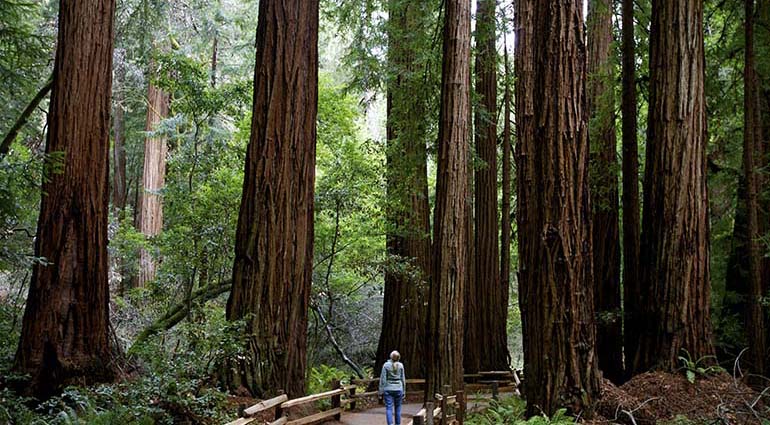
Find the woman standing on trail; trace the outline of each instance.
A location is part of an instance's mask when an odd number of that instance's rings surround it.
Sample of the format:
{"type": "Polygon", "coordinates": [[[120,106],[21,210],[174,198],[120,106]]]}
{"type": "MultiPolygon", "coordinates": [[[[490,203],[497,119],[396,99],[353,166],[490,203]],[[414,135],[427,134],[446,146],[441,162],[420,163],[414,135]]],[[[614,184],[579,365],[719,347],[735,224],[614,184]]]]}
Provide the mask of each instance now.
{"type": "Polygon", "coordinates": [[[400,361],[400,353],[394,350],[390,355],[390,359],[383,364],[379,385],[379,395],[384,398],[386,409],[386,417],[388,425],[401,425],[401,411],[402,401],[405,396],[406,384],[404,366],[400,361]],[[395,407],[395,418],[394,415],[394,405],[395,407]]]}

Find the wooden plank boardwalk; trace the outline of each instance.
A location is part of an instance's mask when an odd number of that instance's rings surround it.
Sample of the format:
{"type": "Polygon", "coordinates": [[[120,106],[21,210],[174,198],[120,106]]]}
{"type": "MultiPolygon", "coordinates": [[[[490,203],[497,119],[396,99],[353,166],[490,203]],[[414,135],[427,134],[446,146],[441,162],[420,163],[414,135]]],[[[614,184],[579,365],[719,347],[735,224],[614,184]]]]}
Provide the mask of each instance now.
{"type": "MultiPolygon", "coordinates": [[[[341,425],[386,425],[385,406],[379,406],[374,408],[358,412],[345,412],[342,416],[341,421],[337,422],[329,422],[330,424],[341,425]]],[[[412,416],[418,412],[422,408],[422,404],[412,403],[402,405],[402,418],[401,423],[404,424],[410,421],[412,416]]]]}

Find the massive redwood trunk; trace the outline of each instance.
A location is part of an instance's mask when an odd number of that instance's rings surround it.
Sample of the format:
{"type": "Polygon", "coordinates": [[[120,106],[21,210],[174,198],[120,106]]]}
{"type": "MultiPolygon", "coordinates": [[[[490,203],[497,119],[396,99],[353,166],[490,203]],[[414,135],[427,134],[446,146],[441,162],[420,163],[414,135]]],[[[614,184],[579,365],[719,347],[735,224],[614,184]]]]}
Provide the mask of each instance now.
{"type": "Polygon", "coordinates": [[[639,276],[640,272],[639,258],[641,229],[638,179],[639,167],[637,128],[636,61],[634,31],[634,0],[622,0],[622,99],[621,103],[622,115],[622,163],[623,185],[622,192],[623,214],[623,249],[624,349],[626,378],[630,378],[630,362],[635,356],[641,331],[640,325],[641,291],[639,276]]]}
{"type": "Polygon", "coordinates": [[[430,11],[418,2],[390,1],[388,31],[390,68],[394,74],[388,82],[387,123],[388,236],[387,241],[388,254],[401,264],[386,270],[382,328],[377,351],[377,366],[386,361],[391,350],[399,350],[402,356],[401,360],[413,376],[425,377],[425,353],[426,311],[428,284],[431,271],[430,230],[427,172],[427,152],[426,147],[428,132],[424,118],[428,110],[424,99],[416,95],[424,81],[420,56],[423,52],[419,41],[429,24],[430,11]]]}
{"type": "Polygon", "coordinates": [[[476,49],[477,53],[475,65],[476,91],[480,101],[474,112],[475,144],[478,159],[482,162],[475,172],[475,213],[474,218],[475,226],[473,252],[474,260],[474,277],[466,291],[464,368],[466,373],[474,373],[480,370],[505,370],[509,368],[509,356],[507,346],[507,309],[508,295],[507,286],[501,286],[499,272],[497,165],[497,68],[495,0],[477,0],[476,31],[476,49]]]}
{"type": "Polygon", "coordinates": [[[616,150],[613,54],[612,49],[612,0],[590,0],[588,8],[588,88],[589,137],[591,146],[591,195],[593,211],[594,292],[597,319],[597,354],[604,377],[618,384],[623,379],[622,334],[620,270],[620,249],[618,183],[616,150]]]}
{"type": "MultiPolygon", "coordinates": [[[[160,234],[163,226],[163,200],[160,192],[165,184],[165,175],[167,148],[165,135],[146,136],[145,142],[142,184],[143,190],[140,194],[139,204],[138,229],[146,238],[151,238],[160,234]]],[[[169,95],[150,82],[148,90],[148,97],[146,125],[146,131],[151,132],[156,131],[159,123],[168,116],[169,106],[169,95]]],[[[140,249],[140,269],[135,283],[136,287],[142,287],[156,278],[157,264],[153,254],[144,249],[140,249]]]]}
{"type": "Polygon", "coordinates": [[[748,308],[746,312],[746,327],[748,334],[750,360],[753,373],[764,376],[766,371],[766,335],[762,299],[764,295],[760,246],[761,231],[758,219],[759,212],[757,164],[754,154],[762,152],[762,131],[759,98],[759,86],[755,66],[754,39],[754,0],[745,0],[745,42],[744,83],[744,118],[743,163],[744,176],[746,187],[747,244],[748,280],[748,308]]]}
{"type": "Polygon", "coordinates": [[[636,373],[655,368],[672,371],[679,367],[678,357],[686,349],[694,360],[713,354],[710,317],[709,246],[709,221],[706,179],[706,121],[704,91],[703,0],[682,0],[677,2],[653,0],[650,40],[650,91],[647,153],[645,167],[643,225],[641,244],[641,285],[642,289],[640,322],[643,328],[632,367],[636,373]]]}
{"type": "Polygon", "coordinates": [[[26,391],[45,399],[69,384],[83,385],[112,379],[108,305],[109,301],[107,237],[109,190],[110,106],[114,0],[60,1],[59,32],[49,113],[46,151],[51,157],[42,189],[42,198],[34,254],[47,260],[35,263],[14,368],[16,372],[31,376],[26,391]]]}
{"type": "Polygon", "coordinates": [[[585,88],[586,76],[582,0],[521,0],[516,3],[516,88],[518,200],[517,218],[519,237],[519,299],[522,316],[527,414],[552,414],[560,407],[568,407],[573,414],[591,415],[593,404],[599,394],[600,375],[594,349],[595,340],[591,233],[588,170],[589,158],[585,88]]]}
{"type": "Polygon", "coordinates": [[[227,307],[227,320],[245,320],[248,338],[243,357],[229,360],[225,380],[230,388],[244,387],[262,398],[283,389],[291,398],[305,393],[307,316],[312,273],[313,245],[313,229],[318,63],[318,0],[285,0],[281,2],[260,1],[257,32],[253,111],[250,140],[247,151],[242,199],[237,228],[232,288],[227,307]]]}
{"type": "Polygon", "coordinates": [[[431,279],[427,340],[427,380],[425,392],[426,398],[438,392],[443,393],[446,385],[453,391],[463,388],[463,322],[468,243],[467,238],[468,213],[467,202],[468,191],[470,96],[470,0],[446,0],[443,42],[443,57],[440,116],[438,144],[438,160],[436,202],[434,214],[433,274],[431,279]]]}

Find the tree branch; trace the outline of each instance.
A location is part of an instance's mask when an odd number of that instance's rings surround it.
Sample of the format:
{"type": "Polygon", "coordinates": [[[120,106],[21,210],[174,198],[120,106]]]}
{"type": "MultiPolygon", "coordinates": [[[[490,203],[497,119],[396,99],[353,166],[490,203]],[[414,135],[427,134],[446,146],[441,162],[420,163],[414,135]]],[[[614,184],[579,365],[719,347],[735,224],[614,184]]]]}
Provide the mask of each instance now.
{"type": "Polygon", "coordinates": [[[0,144],[0,159],[4,158],[9,151],[11,145],[20,131],[39,104],[48,94],[52,87],[53,79],[50,77],[46,83],[38,92],[18,118],[0,144]]]}

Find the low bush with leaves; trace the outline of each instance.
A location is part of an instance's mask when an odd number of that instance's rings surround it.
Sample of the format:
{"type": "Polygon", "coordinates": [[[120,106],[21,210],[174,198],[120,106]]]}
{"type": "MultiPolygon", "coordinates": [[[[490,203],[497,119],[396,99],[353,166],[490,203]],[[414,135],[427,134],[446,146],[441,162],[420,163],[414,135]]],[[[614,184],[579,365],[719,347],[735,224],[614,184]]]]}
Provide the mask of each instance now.
{"type": "Polygon", "coordinates": [[[546,415],[538,415],[525,419],[526,403],[523,399],[516,397],[508,397],[500,400],[491,400],[488,408],[481,412],[470,414],[465,423],[471,425],[522,425],[526,424],[531,425],[565,425],[575,423],[574,418],[568,416],[565,409],[558,410],[555,414],[550,417],[546,415]]]}

